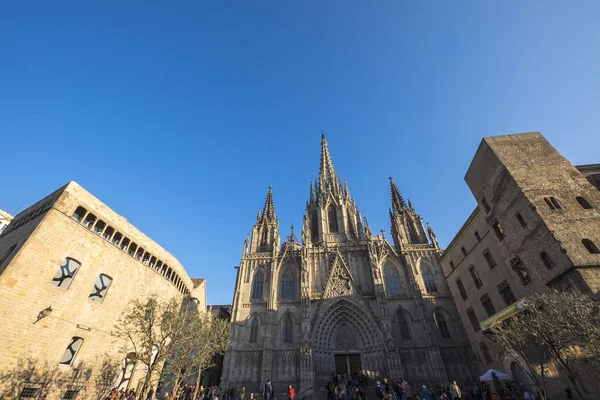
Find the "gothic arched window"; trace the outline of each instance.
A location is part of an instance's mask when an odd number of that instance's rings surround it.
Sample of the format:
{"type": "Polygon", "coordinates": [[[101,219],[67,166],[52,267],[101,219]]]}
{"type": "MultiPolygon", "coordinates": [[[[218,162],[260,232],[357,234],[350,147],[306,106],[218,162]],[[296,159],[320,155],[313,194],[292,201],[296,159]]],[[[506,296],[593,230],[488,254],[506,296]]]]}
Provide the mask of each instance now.
{"type": "Polygon", "coordinates": [[[312,238],[314,238],[318,237],[318,225],[319,227],[318,220],[318,215],[316,210],[313,210],[311,214],[311,232],[312,238]]]}
{"type": "Polygon", "coordinates": [[[335,205],[336,204],[331,204],[328,209],[329,232],[332,233],[338,232],[338,226],[337,211],[335,205]]]}
{"type": "Polygon", "coordinates": [[[410,331],[410,327],[406,313],[401,310],[401,311],[398,312],[398,319],[400,330],[401,339],[404,340],[412,340],[412,336],[410,331]]]}
{"type": "Polygon", "coordinates": [[[293,320],[291,315],[289,314],[288,314],[284,316],[283,325],[283,342],[286,343],[292,343],[293,341],[293,320]]]}
{"type": "Polygon", "coordinates": [[[424,282],[425,288],[428,293],[432,293],[437,292],[437,287],[435,283],[435,280],[430,268],[428,264],[422,264],[421,270],[423,282],[424,282]]]}
{"type": "Polygon", "coordinates": [[[263,288],[264,276],[263,271],[259,270],[255,272],[253,281],[252,292],[252,299],[262,299],[263,297],[263,288]]]}
{"type": "Polygon", "coordinates": [[[384,265],[383,270],[383,274],[386,292],[388,296],[398,295],[402,294],[403,290],[402,281],[397,268],[392,262],[388,261],[384,265]]]}
{"type": "Polygon", "coordinates": [[[250,328],[250,338],[249,342],[252,343],[256,343],[257,341],[258,335],[259,323],[257,318],[254,318],[251,323],[250,328]]]}
{"type": "Polygon", "coordinates": [[[441,337],[446,339],[450,338],[450,332],[446,323],[445,318],[441,312],[437,311],[434,313],[434,317],[436,325],[437,325],[441,335],[441,337]]]}
{"type": "Polygon", "coordinates": [[[296,278],[293,269],[289,267],[285,267],[281,274],[281,299],[294,299],[296,296],[296,278]]]}

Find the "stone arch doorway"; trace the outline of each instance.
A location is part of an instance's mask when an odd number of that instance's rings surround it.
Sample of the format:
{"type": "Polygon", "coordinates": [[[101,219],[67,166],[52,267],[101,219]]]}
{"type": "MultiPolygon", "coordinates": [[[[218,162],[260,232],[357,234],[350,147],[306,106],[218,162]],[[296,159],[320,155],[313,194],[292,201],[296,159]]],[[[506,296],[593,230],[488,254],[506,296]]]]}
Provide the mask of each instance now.
{"type": "Polygon", "coordinates": [[[385,373],[387,369],[384,363],[384,342],[383,335],[378,325],[360,305],[348,299],[335,300],[321,309],[313,330],[312,339],[312,345],[315,356],[315,371],[317,382],[330,377],[332,373],[346,374],[363,373],[370,375],[375,375],[379,373],[385,373]]]}

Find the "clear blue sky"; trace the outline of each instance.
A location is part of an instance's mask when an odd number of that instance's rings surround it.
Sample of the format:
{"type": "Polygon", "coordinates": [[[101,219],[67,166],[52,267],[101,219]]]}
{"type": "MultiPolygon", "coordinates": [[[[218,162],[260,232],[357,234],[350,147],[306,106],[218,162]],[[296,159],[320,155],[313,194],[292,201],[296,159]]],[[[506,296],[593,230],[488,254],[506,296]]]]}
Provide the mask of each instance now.
{"type": "Polygon", "coordinates": [[[13,213],[74,179],[176,256],[192,276],[208,278],[208,303],[230,303],[244,239],[271,184],[283,235],[292,221],[301,223],[310,180],[318,174],[320,131],[326,132],[337,173],[345,177],[363,215],[367,216],[373,230],[389,229],[388,209],[390,205],[388,176],[392,176],[426,221],[430,221],[444,246],[448,243],[476,204],[462,179],[482,136],[540,130],[574,164],[600,162],[600,1],[281,1],[126,1],[74,1],[4,2],[0,11],[0,142],[2,147],[0,207],[13,213]]]}

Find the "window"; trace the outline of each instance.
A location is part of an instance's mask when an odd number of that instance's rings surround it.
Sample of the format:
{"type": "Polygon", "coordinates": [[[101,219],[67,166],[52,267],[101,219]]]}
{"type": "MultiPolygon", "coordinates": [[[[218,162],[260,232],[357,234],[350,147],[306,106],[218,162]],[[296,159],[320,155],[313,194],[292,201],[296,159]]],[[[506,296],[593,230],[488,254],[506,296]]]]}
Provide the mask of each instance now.
{"type": "Polygon", "coordinates": [[[525,266],[521,260],[518,256],[515,256],[511,261],[511,265],[513,270],[517,273],[523,285],[527,284],[531,282],[531,278],[525,266]]]}
{"type": "Polygon", "coordinates": [[[476,270],[474,265],[472,265],[469,267],[469,271],[471,275],[471,276],[476,287],[479,288],[482,286],[482,282],[476,270]]]}
{"type": "Polygon", "coordinates": [[[409,323],[405,312],[400,311],[398,314],[398,319],[400,331],[400,335],[402,340],[412,340],[412,335],[411,335],[409,323]]]}
{"type": "Polygon", "coordinates": [[[516,302],[515,296],[514,295],[507,281],[506,280],[497,285],[497,287],[499,292],[504,301],[506,306],[508,306],[516,302]]]}
{"type": "Polygon", "coordinates": [[[105,240],[110,240],[114,232],[114,228],[108,226],[105,230],[102,236],[105,240]]]}
{"type": "Polygon", "coordinates": [[[257,271],[256,271],[254,276],[252,290],[252,299],[262,299],[263,297],[263,287],[264,275],[262,271],[263,270],[259,270],[257,271]]]}
{"type": "Polygon", "coordinates": [[[129,247],[128,250],[128,254],[133,257],[135,255],[135,251],[136,251],[138,246],[137,245],[136,243],[132,242],[129,247]]]}
{"type": "Polygon", "coordinates": [[[311,214],[311,230],[312,238],[314,238],[318,237],[318,225],[319,227],[318,220],[318,215],[316,210],[313,210],[311,214]]]}
{"type": "Polygon", "coordinates": [[[455,269],[455,265],[454,265],[453,261],[450,261],[450,266],[453,271],[455,269]]]}
{"type": "Polygon", "coordinates": [[[478,231],[475,231],[474,234],[475,237],[478,242],[481,240],[481,237],[478,231]]]}
{"type": "Polygon", "coordinates": [[[464,286],[460,278],[459,277],[456,281],[457,286],[461,296],[463,300],[469,299],[467,294],[464,286]]]}
{"type": "Polygon", "coordinates": [[[527,223],[526,222],[520,213],[517,213],[516,216],[516,218],[519,223],[523,228],[527,227],[527,223]]]}
{"type": "Polygon", "coordinates": [[[96,219],[96,216],[90,213],[89,213],[85,219],[83,225],[87,228],[91,228],[94,223],[96,219]]]}
{"type": "Polygon", "coordinates": [[[461,251],[464,257],[468,256],[467,255],[467,252],[465,248],[466,247],[461,247],[461,251]]]}
{"type": "Polygon", "coordinates": [[[593,208],[590,204],[584,197],[578,196],[577,195],[576,199],[583,209],[591,209],[593,208]]]}
{"type": "Polygon", "coordinates": [[[422,276],[426,291],[429,293],[437,292],[437,288],[435,282],[435,280],[430,268],[427,264],[423,264],[422,267],[422,276]]]}
{"type": "Polygon", "coordinates": [[[492,225],[492,227],[497,237],[501,242],[505,236],[505,234],[502,227],[498,221],[496,220],[495,220],[492,225]]]}
{"type": "Polygon", "coordinates": [[[257,343],[258,333],[259,324],[257,319],[255,318],[254,318],[251,323],[250,332],[250,343],[257,343]]]}
{"type": "Polygon", "coordinates": [[[485,197],[483,197],[481,201],[482,206],[483,206],[486,213],[489,213],[491,209],[491,208],[485,197]]]}
{"type": "Polygon", "coordinates": [[[289,267],[285,267],[281,275],[281,299],[296,299],[296,280],[295,275],[293,269],[289,267]]]}
{"type": "Polygon", "coordinates": [[[540,255],[540,257],[544,265],[547,269],[551,269],[553,265],[551,260],[547,254],[546,252],[541,252],[540,255]]]}
{"type": "Polygon", "coordinates": [[[331,204],[328,209],[329,232],[333,233],[338,232],[338,228],[337,211],[334,204],[331,204]]]}
{"type": "Polygon", "coordinates": [[[93,230],[96,234],[100,235],[106,226],[106,224],[104,221],[100,220],[99,219],[95,225],[94,224],[93,230]]]}
{"type": "Polygon", "coordinates": [[[130,241],[129,239],[125,237],[122,241],[120,246],[122,251],[127,251],[127,249],[130,243],[130,241]]]}
{"type": "Polygon", "coordinates": [[[84,217],[87,212],[88,211],[84,208],[80,206],[75,210],[71,218],[77,222],[80,222],[84,217]]]}
{"type": "Polygon", "coordinates": [[[497,264],[494,259],[489,249],[485,249],[487,250],[484,250],[483,254],[490,268],[490,269],[494,268],[497,264]]]}
{"type": "Polygon", "coordinates": [[[70,389],[66,391],[63,397],[63,400],[71,400],[76,399],[77,396],[80,390],[78,389],[70,389]]]}
{"type": "Polygon", "coordinates": [[[58,287],[66,290],[68,288],[81,265],[79,262],[71,258],[66,258],[64,263],[59,269],[54,276],[51,283],[58,287]]]}
{"type": "Polygon", "coordinates": [[[544,200],[550,209],[555,210],[559,210],[563,209],[563,207],[559,200],[554,197],[544,197],[544,200]]]}
{"type": "Polygon", "coordinates": [[[284,318],[283,331],[283,342],[286,343],[292,343],[293,341],[293,320],[291,315],[287,314],[284,318]]]}
{"type": "Polygon", "coordinates": [[[27,387],[24,387],[20,394],[19,399],[30,398],[37,398],[40,389],[41,388],[25,386],[27,387]]]}
{"type": "Polygon", "coordinates": [[[444,317],[443,314],[438,311],[437,310],[434,314],[434,319],[439,330],[442,338],[447,339],[451,337],[451,336],[444,317]]]}
{"type": "Polygon", "coordinates": [[[113,237],[112,240],[112,244],[116,246],[119,246],[119,244],[122,238],[122,234],[117,232],[113,237]]]}
{"type": "Polygon", "coordinates": [[[479,345],[481,352],[486,363],[489,364],[493,362],[493,360],[489,351],[488,345],[483,342],[480,342],[479,345]]]}
{"type": "Polygon", "coordinates": [[[134,257],[135,258],[140,261],[143,255],[145,250],[142,248],[140,246],[136,253],[134,257]]]}
{"type": "Polygon", "coordinates": [[[474,310],[472,307],[471,307],[466,310],[467,314],[468,317],[474,331],[479,331],[480,329],[479,321],[478,320],[474,310]]]}
{"type": "Polygon", "coordinates": [[[493,316],[496,312],[495,308],[488,294],[484,294],[486,295],[481,296],[480,300],[488,316],[493,316]]]}
{"type": "Polygon", "coordinates": [[[100,274],[98,279],[95,284],[92,293],[87,297],[92,301],[99,303],[101,303],[103,300],[111,283],[112,283],[112,278],[105,274],[100,274]]]}
{"type": "Polygon", "coordinates": [[[84,339],[80,337],[72,337],[72,338],[64,353],[59,362],[60,365],[71,366],[82,344],[84,339]]]}
{"type": "Polygon", "coordinates": [[[399,295],[403,293],[403,288],[402,281],[397,268],[392,262],[388,261],[384,264],[383,271],[383,275],[385,286],[386,294],[389,296],[399,295]]]}
{"type": "Polygon", "coordinates": [[[598,254],[600,253],[600,249],[598,247],[594,242],[589,239],[584,239],[583,238],[582,243],[589,253],[594,254],[598,254]]]}

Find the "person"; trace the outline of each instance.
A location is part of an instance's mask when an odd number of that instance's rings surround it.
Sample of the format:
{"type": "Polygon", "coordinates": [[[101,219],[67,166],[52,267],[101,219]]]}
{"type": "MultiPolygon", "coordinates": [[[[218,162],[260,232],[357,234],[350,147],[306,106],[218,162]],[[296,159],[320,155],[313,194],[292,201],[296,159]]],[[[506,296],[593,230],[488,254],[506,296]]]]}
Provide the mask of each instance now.
{"type": "Polygon", "coordinates": [[[270,400],[272,396],[273,387],[272,387],[270,378],[268,379],[266,384],[264,385],[263,394],[265,400],[270,400]]]}
{"type": "Polygon", "coordinates": [[[382,390],[381,384],[378,380],[376,383],[376,387],[375,389],[377,398],[382,399],[383,399],[384,395],[383,388],[382,390]]]}
{"type": "Polygon", "coordinates": [[[326,383],[327,399],[328,400],[334,400],[334,385],[332,379],[328,379],[326,383]]]}
{"type": "Polygon", "coordinates": [[[288,400],[293,400],[295,396],[295,391],[291,384],[290,384],[287,390],[287,396],[288,400]]]}
{"type": "Polygon", "coordinates": [[[249,400],[254,400],[254,394],[252,391],[249,396],[249,400]]]}
{"type": "Polygon", "coordinates": [[[462,394],[460,389],[456,382],[457,381],[452,381],[452,383],[450,387],[450,394],[453,400],[458,400],[462,398],[462,394]]]}
{"type": "Polygon", "coordinates": [[[430,397],[430,392],[426,385],[424,383],[422,386],[422,392],[423,400],[431,400],[430,397]]]}
{"type": "Polygon", "coordinates": [[[339,382],[337,388],[337,399],[340,400],[345,400],[346,398],[346,388],[343,382],[343,380],[339,380],[339,382]]]}
{"type": "Polygon", "coordinates": [[[239,400],[244,400],[245,394],[245,387],[243,384],[238,393],[238,396],[239,400]]]}
{"type": "Polygon", "coordinates": [[[407,383],[402,377],[400,380],[400,394],[401,400],[407,400],[407,393],[406,395],[407,389],[407,383]]]}
{"type": "Polygon", "coordinates": [[[391,386],[388,381],[387,378],[384,378],[383,381],[383,389],[384,397],[389,400],[393,400],[392,395],[392,390],[391,386]]]}

